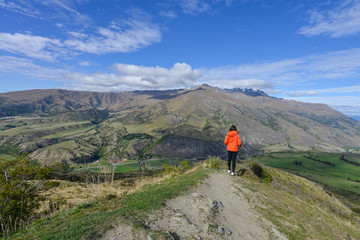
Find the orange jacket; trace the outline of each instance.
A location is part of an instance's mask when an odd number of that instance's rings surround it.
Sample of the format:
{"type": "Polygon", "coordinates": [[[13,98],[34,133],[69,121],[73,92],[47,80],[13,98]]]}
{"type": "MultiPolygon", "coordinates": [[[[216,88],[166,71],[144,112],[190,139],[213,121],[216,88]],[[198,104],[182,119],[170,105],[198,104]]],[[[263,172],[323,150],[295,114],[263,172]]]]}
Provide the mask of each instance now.
{"type": "Polygon", "coordinates": [[[224,141],[225,145],[227,145],[227,150],[229,151],[236,152],[238,151],[238,147],[241,147],[242,143],[237,131],[229,131],[224,141]]]}

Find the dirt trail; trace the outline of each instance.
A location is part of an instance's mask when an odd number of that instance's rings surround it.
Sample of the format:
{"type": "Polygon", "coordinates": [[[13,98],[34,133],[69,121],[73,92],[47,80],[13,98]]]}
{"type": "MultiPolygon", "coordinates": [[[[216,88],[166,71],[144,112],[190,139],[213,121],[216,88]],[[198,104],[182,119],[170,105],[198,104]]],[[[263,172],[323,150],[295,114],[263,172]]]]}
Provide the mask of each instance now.
{"type": "Polygon", "coordinates": [[[103,239],[107,240],[130,239],[152,239],[149,232],[154,231],[159,231],[166,232],[174,239],[241,239],[250,240],[257,239],[261,240],[268,239],[287,239],[268,221],[259,216],[252,208],[253,206],[250,200],[254,198],[256,194],[243,187],[240,181],[236,181],[238,177],[231,176],[226,173],[223,172],[211,174],[189,194],[180,196],[166,202],[166,206],[162,209],[151,214],[144,224],[148,230],[146,232],[132,231],[131,227],[122,225],[108,232],[103,239]]]}

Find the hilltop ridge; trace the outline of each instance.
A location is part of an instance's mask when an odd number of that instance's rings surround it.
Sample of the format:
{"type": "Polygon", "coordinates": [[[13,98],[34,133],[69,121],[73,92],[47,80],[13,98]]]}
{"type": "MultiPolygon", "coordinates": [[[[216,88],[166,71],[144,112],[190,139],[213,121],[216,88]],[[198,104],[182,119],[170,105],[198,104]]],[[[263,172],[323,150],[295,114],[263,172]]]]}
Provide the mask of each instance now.
{"type": "MultiPolygon", "coordinates": [[[[106,191],[104,196],[96,201],[83,203],[74,208],[37,221],[28,228],[13,235],[9,239],[31,239],[35,238],[44,239],[83,239],[87,238],[107,240],[164,239],[269,239],[273,240],[300,239],[360,239],[360,221],[358,213],[354,212],[342,203],[330,192],[323,189],[320,185],[298,176],[268,167],[261,167],[267,173],[267,178],[259,177],[250,169],[254,162],[240,163],[239,176],[230,176],[221,166],[219,170],[209,169],[211,162],[204,162],[201,167],[196,167],[180,174],[169,173],[160,179],[152,181],[148,180],[153,184],[143,185],[137,190],[116,195],[117,191],[121,191],[121,182],[114,183],[119,187],[114,189],[114,193],[106,191]]],[[[133,189],[137,186],[136,181],[130,187],[122,186],[127,190],[133,189]]]]}

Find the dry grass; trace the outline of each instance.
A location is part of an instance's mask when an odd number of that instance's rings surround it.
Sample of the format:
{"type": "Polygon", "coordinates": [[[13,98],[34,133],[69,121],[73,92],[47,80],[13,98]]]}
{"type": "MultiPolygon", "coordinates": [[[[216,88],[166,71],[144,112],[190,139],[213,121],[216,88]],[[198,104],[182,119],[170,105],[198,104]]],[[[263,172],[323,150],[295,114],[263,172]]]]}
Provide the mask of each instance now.
{"type": "MultiPolygon", "coordinates": [[[[106,182],[99,182],[95,183],[90,180],[86,183],[63,181],[58,181],[60,185],[45,191],[41,192],[41,196],[47,200],[43,202],[39,212],[48,213],[48,212],[53,213],[72,208],[80,204],[89,203],[103,199],[109,196],[119,196],[127,194],[131,194],[140,191],[149,185],[155,184],[167,179],[168,179],[180,174],[171,173],[166,175],[146,176],[135,178],[128,178],[120,180],[115,180],[112,185],[110,177],[106,182]],[[59,204],[58,208],[54,209],[53,210],[49,203],[55,203],[58,202],[59,204]]],[[[202,166],[196,166],[186,172],[193,172],[202,166]]],[[[107,169],[102,172],[106,173],[107,169]]]]}

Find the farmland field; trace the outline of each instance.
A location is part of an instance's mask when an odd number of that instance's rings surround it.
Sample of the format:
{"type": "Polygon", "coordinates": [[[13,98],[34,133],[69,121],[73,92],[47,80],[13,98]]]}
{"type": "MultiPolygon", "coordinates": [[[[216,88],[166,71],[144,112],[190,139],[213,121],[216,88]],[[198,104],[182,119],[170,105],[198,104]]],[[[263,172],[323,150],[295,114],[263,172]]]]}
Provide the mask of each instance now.
{"type": "Polygon", "coordinates": [[[287,171],[327,185],[360,194],[360,155],[347,153],[343,154],[337,153],[296,153],[285,152],[281,153],[272,153],[259,157],[258,161],[266,165],[282,169],[287,171]]]}

